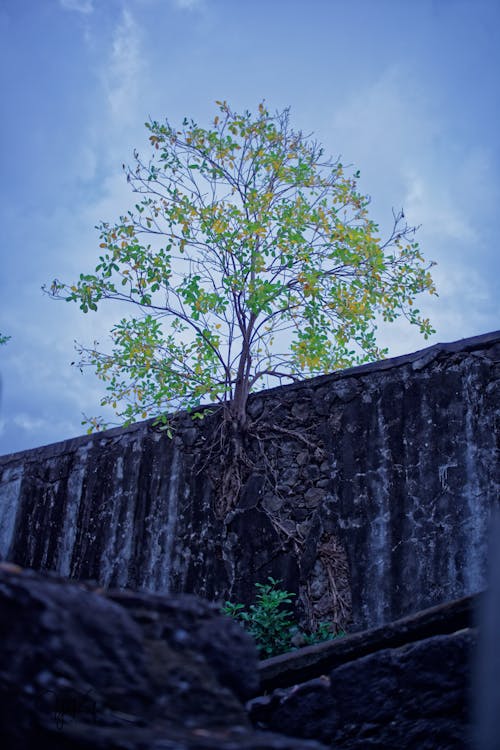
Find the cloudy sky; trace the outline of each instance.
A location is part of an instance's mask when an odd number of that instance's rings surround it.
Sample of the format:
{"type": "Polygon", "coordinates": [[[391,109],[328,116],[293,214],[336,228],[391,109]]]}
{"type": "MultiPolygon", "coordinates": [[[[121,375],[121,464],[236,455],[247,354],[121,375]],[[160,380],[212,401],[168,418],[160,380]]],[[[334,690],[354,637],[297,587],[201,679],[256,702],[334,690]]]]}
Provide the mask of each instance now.
{"type": "Polygon", "coordinates": [[[105,343],[107,331],[122,312],[111,305],[97,314],[83,315],[77,307],[43,297],[39,287],[56,277],[68,281],[94,269],[99,238],[94,227],[101,220],[115,220],[135,203],[121,171],[122,162],[132,162],[132,150],[149,151],[144,123],[150,117],[180,123],[185,114],[206,126],[215,116],[215,99],[226,99],[235,110],[254,109],[263,98],[271,111],[290,106],[293,126],[316,135],[326,151],[361,170],[360,188],[372,197],[371,217],[388,229],[392,210],[403,207],[410,223],[422,225],[418,237],[425,256],[438,262],[434,275],[440,296],[419,305],[431,318],[438,333],[428,343],[405,324],[380,333],[393,356],[440,341],[452,341],[499,328],[500,68],[500,0],[159,0],[0,0],[0,74],[2,82],[0,217],[2,233],[0,332],[13,337],[0,351],[2,398],[0,409],[0,455],[80,435],[82,414],[98,415],[102,386],[89,371],[83,376],[70,363],[74,357],[73,341],[105,343]]]}

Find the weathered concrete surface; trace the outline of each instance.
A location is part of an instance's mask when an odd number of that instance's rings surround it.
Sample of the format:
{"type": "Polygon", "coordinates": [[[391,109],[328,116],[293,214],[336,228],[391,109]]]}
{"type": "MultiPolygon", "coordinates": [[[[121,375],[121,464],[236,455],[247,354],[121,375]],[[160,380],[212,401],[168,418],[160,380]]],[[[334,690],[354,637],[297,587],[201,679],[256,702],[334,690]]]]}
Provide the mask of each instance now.
{"type": "Polygon", "coordinates": [[[94,579],[104,586],[142,588],[152,591],[193,592],[214,599],[228,596],[247,603],[253,598],[255,584],[270,575],[283,579],[283,586],[298,593],[299,611],[306,624],[328,619],[353,631],[380,625],[423,608],[484,589],[487,525],[499,494],[498,443],[500,331],[276,389],[255,394],[248,405],[253,424],[246,446],[253,469],[248,469],[231,513],[221,520],[214,511],[217,499],[212,470],[218,466],[216,444],[220,415],[215,413],[200,423],[180,415],[175,440],[155,431],[148,422],[0,458],[0,557],[37,570],[51,569],[78,579],[94,579]]]}

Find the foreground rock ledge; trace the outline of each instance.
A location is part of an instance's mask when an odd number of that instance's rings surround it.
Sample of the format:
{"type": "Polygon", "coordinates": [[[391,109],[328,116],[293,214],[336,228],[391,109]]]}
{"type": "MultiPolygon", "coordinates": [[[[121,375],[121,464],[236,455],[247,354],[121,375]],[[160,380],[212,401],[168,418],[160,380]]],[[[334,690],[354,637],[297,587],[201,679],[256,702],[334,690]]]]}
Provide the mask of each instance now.
{"type": "Polygon", "coordinates": [[[253,640],[232,620],[221,616],[216,606],[190,595],[165,596],[127,591],[108,591],[0,563],[0,741],[6,750],[48,747],[58,750],[122,749],[127,750],[195,750],[199,748],[287,750],[337,748],[344,750],[413,748],[434,750],[470,747],[470,663],[477,636],[475,625],[473,597],[429,610],[373,631],[307,649],[259,665],[253,640]],[[269,694],[257,698],[266,686],[269,694]]]}
{"type": "Polygon", "coordinates": [[[93,591],[81,585],[27,571],[9,564],[0,564],[0,737],[3,750],[31,750],[48,747],[54,750],[115,749],[195,750],[199,748],[264,748],[284,750],[319,749],[323,745],[253,730],[242,701],[256,692],[258,684],[256,649],[251,639],[234,621],[220,615],[216,607],[193,596],[160,597],[155,595],[93,591]]]}
{"type": "Polygon", "coordinates": [[[278,728],[295,737],[314,738],[337,750],[392,749],[438,750],[471,748],[472,730],[470,718],[472,705],[471,676],[477,641],[477,614],[482,597],[478,594],[431,608],[378,628],[285,654],[260,663],[261,691],[268,691],[267,695],[253,700],[247,705],[254,725],[271,730],[278,728]]]}

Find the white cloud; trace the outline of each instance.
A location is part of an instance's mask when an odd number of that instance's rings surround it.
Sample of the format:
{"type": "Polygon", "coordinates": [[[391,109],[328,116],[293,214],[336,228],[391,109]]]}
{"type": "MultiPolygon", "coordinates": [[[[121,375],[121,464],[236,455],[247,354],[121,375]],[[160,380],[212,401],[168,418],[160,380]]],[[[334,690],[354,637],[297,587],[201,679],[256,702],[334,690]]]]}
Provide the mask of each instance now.
{"type": "Polygon", "coordinates": [[[61,7],[66,10],[74,11],[79,12],[83,14],[88,14],[92,13],[94,9],[93,4],[93,0],[59,0],[61,7]]]}
{"type": "Polygon", "coordinates": [[[429,197],[429,185],[434,186],[439,179],[435,172],[432,156],[433,146],[443,129],[439,113],[435,111],[429,96],[411,70],[392,65],[363,89],[351,94],[344,102],[340,102],[332,118],[333,131],[336,153],[340,152],[343,163],[354,163],[354,167],[361,170],[360,190],[372,196],[372,216],[381,226],[384,235],[392,228],[391,208],[398,210],[403,206],[410,225],[423,223],[423,219],[418,210],[422,196],[429,197]],[[412,206],[407,205],[410,197],[412,206]]]}
{"type": "Polygon", "coordinates": [[[25,413],[21,413],[14,416],[11,421],[17,427],[23,430],[28,432],[39,431],[43,428],[48,426],[48,421],[44,419],[40,418],[34,418],[29,415],[25,413]]]}
{"type": "Polygon", "coordinates": [[[385,324],[379,320],[379,331],[378,340],[380,345],[389,347],[389,356],[396,356],[418,350],[439,342],[448,342],[480,334],[495,328],[495,304],[486,280],[473,265],[457,261],[437,266],[431,270],[439,296],[419,295],[415,303],[424,317],[429,317],[436,332],[430,339],[425,340],[416,327],[401,318],[390,324],[385,324]]]}
{"type": "Polygon", "coordinates": [[[353,144],[357,147],[353,154],[358,161],[360,147],[364,156],[390,163],[411,158],[416,154],[422,156],[421,145],[428,145],[439,132],[440,124],[428,95],[410,69],[395,65],[386,70],[362,90],[358,90],[336,109],[333,121],[334,128],[338,131],[347,145],[353,144]]]}
{"type": "Polygon", "coordinates": [[[204,0],[173,0],[173,5],[177,8],[183,10],[187,10],[191,11],[200,9],[204,7],[204,0]]]}
{"type": "Polygon", "coordinates": [[[468,142],[454,136],[454,123],[442,108],[437,92],[427,91],[409,69],[393,67],[342,103],[332,119],[337,149],[341,149],[344,162],[355,161],[355,167],[361,170],[361,190],[373,192],[372,217],[381,224],[383,236],[390,227],[390,209],[403,207],[410,224],[422,225],[417,237],[425,257],[437,261],[438,265],[431,271],[440,297],[419,296],[417,303],[424,317],[429,317],[437,332],[430,341],[425,341],[416,328],[403,321],[380,329],[379,342],[390,347],[391,356],[424,347],[438,341],[449,341],[478,334],[495,327],[494,287],[487,269],[491,243],[485,233],[499,200],[499,186],[492,155],[480,143],[468,142]]]}
{"type": "Polygon", "coordinates": [[[141,83],[145,76],[145,67],[141,53],[140,37],[139,28],[134,18],[129,10],[124,9],[119,23],[113,37],[111,55],[103,70],[104,82],[107,94],[107,100],[112,120],[116,126],[126,126],[136,121],[138,114],[137,104],[141,87],[141,83]]]}
{"type": "Polygon", "coordinates": [[[392,66],[364,89],[357,92],[340,105],[333,118],[334,135],[346,163],[353,160],[361,172],[361,189],[370,192],[376,187],[372,202],[386,212],[387,206],[404,207],[410,224],[419,224],[435,238],[444,241],[454,240],[466,245],[477,239],[483,220],[488,218],[498,205],[499,193],[498,179],[492,167],[494,159],[481,144],[464,142],[454,135],[454,123],[441,105],[438,93],[427,90],[410,68],[392,66]]]}
{"type": "Polygon", "coordinates": [[[406,174],[407,192],[403,202],[408,215],[418,220],[418,223],[423,225],[432,236],[438,236],[442,239],[449,239],[461,241],[471,241],[476,236],[470,219],[461,209],[457,202],[452,190],[445,186],[411,170],[406,174]]]}
{"type": "Polygon", "coordinates": [[[91,180],[95,177],[98,165],[98,157],[96,152],[92,145],[84,143],[78,153],[78,176],[80,180],[86,181],[91,180]]]}
{"type": "Polygon", "coordinates": [[[426,234],[434,241],[438,239],[442,243],[453,240],[455,249],[460,246],[468,248],[475,246],[476,250],[483,240],[483,232],[498,204],[500,191],[497,177],[492,167],[493,159],[481,146],[471,145],[454,159],[449,156],[445,168],[434,167],[430,164],[418,166],[415,159],[413,166],[402,171],[406,186],[405,207],[409,215],[423,225],[426,234]]]}

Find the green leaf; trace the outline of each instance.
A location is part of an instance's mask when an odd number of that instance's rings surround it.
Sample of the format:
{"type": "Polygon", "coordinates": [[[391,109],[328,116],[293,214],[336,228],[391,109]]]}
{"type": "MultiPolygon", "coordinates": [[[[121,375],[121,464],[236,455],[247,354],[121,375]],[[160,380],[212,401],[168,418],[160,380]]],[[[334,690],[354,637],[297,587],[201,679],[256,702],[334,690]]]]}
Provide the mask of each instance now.
{"type": "MultiPolygon", "coordinates": [[[[112,327],[109,347],[81,347],[81,364],[91,365],[104,386],[106,405],[114,408],[121,423],[189,408],[217,400],[244,421],[247,393],[278,380],[316,375],[386,356],[376,342],[377,320],[393,322],[402,316],[426,337],[434,332],[422,306],[414,304],[418,295],[436,294],[429,268],[402,212],[396,219],[393,235],[381,239],[378,225],[369,215],[369,198],[357,192],[358,169],[348,178],[341,163],[326,156],[320,144],[293,128],[289,109],[273,114],[263,105],[254,112],[235,113],[227,102],[220,102],[216,117],[206,129],[186,117],[180,127],[152,120],[146,125],[153,158],[141,161],[135,151],[135,165],[126,171],[132,191],[141,197],[114,222],[99,223],[95,273],[80,274],[78,283],[69,286],[54,279],[46,293],[79,305],[83,313],[93,312],[104,298],[127,306],[129,316],[112,327]],[[228,401],[235,393],[244,403],[228,401]]],[[[267,581],[261,595],[271,597],[274,583],[267,581]]]]}

